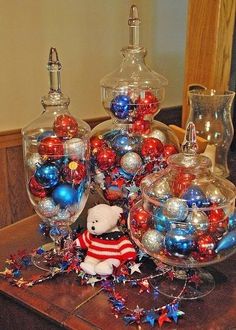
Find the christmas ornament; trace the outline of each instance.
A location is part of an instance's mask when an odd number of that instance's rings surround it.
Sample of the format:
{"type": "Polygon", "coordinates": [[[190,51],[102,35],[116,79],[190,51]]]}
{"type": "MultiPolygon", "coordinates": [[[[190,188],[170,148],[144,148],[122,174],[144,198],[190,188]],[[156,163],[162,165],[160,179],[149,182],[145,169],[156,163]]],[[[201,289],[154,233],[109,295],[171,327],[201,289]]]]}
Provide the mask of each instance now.
{"type": "Polygon", "coordinates": [[[187,191],[183,193],[182,198],[182,199],[186,200],[189,207],[193,207],[195,204],[197,207],[201,207],[206,199],[206,197],[204,193],[200,187],[196,186],[190,186],[187,190],[187,191]]]}
{"type": "Polygon", "coordinates": [[[35,178],[39,184],[40,183],[44,188],[51,188],[57,185],[59,181],[59,171],[57,166],[53,164],[47,163],[46,164],[40,165],[38,165],[35,174],[35,178]]]}
{"type": "Polygon", "coordinates": [[[72,116],[67,114],[64,114],[57,116],[55,119],[53,126],[54,131],[59,138],[70,139],[77,136],[78,134],[78,125],[77,120],[72,116]]]}
{"type": "Polygon", "coordinates": [[[163,214],[169,219],[176,221],[184,221],[186,218],[188,214],[188,206],[186,202],[185,201],[175,197],[171,197],[173,198],[170,198],[164,203],[163,214]]]}
{"type": "Polygon", "coordinates": [[[151,214],[147,211],[142,208],[137,208],[139,209],[135,210],[132,216],[132,222],[131,222],[133,226],[141,229],[146,230],[148,228],[149,222],[151,218],[151,214]]]}
{"type": "Polygon", "coordinates": [[[160,251],[162,247],[163,243],[164,237],[161,233],[154,229],[149,229],[149,230],[145,232],[142,238],[142,243],[145,249],[150,252],[156,253],[160,251]]]}
{"type": "Polygon", "coordinates": [[[138,119],[133,122],[130,131],[135,134],[136,133],[142,135],[149,135],[151,131],[151,126],[150,121],[141,119],[138,119]]]}
{"type": "Polygon", "coordinates": [[[52,199],[53,199],[55,203],[60,205],[60,207],[65,208],[68,206],[75,204],[77,201],[77,194],[76,189],[73,188],[72,185],[65,183],[61,183],[63,184],[59,184],[53,191],[52,194],[52,199]]]}
{"type": "Polygon", "coordinates": [[[37,137],[37,142],[39,142],[43,139],[47,137],[55,137],[55,132],[52,130],[46,130],[37,137]]]}
{"type": "Polygon", "coordinates": [[[218,203],[216,204],[224,203],[226,201],[226,197],[222,194],[221,190],[213,184],[209,184],[207,187],[206,192],[206,198],[210,200],[213,203],[218,203]]]}
{"type": "Polygon", "coordinates": [[[83,159],[85,156],[85,146],[84,141],[80,138],[73,138],[69,140],[66,140],[64,144],[65,154],[67,156],[71,159],[74,160],[83,159]]]}
{"type": "Polygon", "coordinates": [[[123,155],[128,152],[137,151],[138,151],[140,142],[140,139],[137,137],[131,136],[126,133],[122,133],[124,134],[117,134],[111,142],[112,147],[116,150],[114,151],[118,152],[121,155],[123,155]]]}
{"type": "Polygon", "coordinates": [[[59,209],[59,206],[54,202],[52,198],[46,197],[39,201],[38,206],[37,204],[37,209],[36,209],[38,213],[44,217],[49,218],[50,218],[54,216],[58,213],[59,209]]]}
{"type": "Polygon", "coordinates": [[[69,183],[78,184],[80,184],[83,179],[85,178],[86,174],[86,169],[84,164],[78,161],[74,161],[74,160],[63,166],[61,173],[63,180],[69,183]]]}
{"type": "Polygon", "coordinates": [[[172,186],[173,193],[178,197],[183,195],[187,190],[190,186],[192,182],[195,178],[196,177],[194,174],[188,173],[183,173],[181,172],[177,174],[173,181],[172,186]]]}
{"type": "Polygon", "coordinates": [[[161,208],[157,208],[153,213],[153,217],[155,229],[160,232],[165,232],[170,230],[171,226],[171,221],[163,214],[163,210],[161,208]]]}
{"type": "Polygon", "coordinates": [[[45,159],[54,160],[61,158],[64,154],[64,149],[63,144],[59,138],[55,137],[46,137],[40,141],[38,149],[38,153],[45,159]]]}
{"type": "Polygon", "coordinates": [[[157,157],[160,156],[164,149],[164,147],[161,141],[155,138],[147,138],[145,139],[144,139],[141,145],[141,153],[143,157],[149,157],[152,159],[157,157]]]}
{"type": "Polygon", "coordinates": [[[191,225],[193,229],[196,234],[201,234],[207,231],[209,227],[209,222],[208,217],[205,212],[201,211],[197,208],[193,208],[192,212],[188,214],[186,221],[191,225]]]}
{"type": "Polygon", "coordinates": [[[181,257],[188,256],[192,250],[193,251],[196,247],[196,243],[194,235],[189,230],[180,228],[177,227],[172,229],[166,233],[164,241],[164,245],[167,252],[175,256],[181,257]]]}
{"type": "MultiPolygon", "coordinates": [[[[147,136],[150,137],[155,138],[161,141],[163,145],[164,144],[165,144],[167,139],[165,134],[161,130],[155,129],[147,136]]],[[[167,145],[166,145],[167,147],[169,146],[167,145]]],[[[171,144],[170,146],[172,146],[171,144]]],[[[177,150],[176,151],[177,153],[177,150]]]]}
{"type": "Polygon", "coordinates": [[[26,160],[27,166],[33,171],[35,171],[37,163],[38,165],[42,164],[42,160],[40,155],[37,153],[31,153],[33,154],[29,154],[29,156],[26,160]]]}
{"type": "Polygon", "coordinates": [[[155,114],[157,111],[159,101],[158,101],[157,97],[150,92],[148,91],[146,91],[143,98],[143,95],[139,96],[139,97],[135,102],[137,106],[137,112],[138,116],[142,118],[144,115],[151,114],[155,114]]]}
{"type": "Polygon", "coordinates": [[[115,152],[110,148],[105,148],[101,150],[100,150],[97,155],[96,157],[97,159],[98,165],[101,170],[107,170],[113,166],[115,162],[116,156],[115,152]]]}
{"type": "Polygon", "coordinates": [[[52,220],[55,222],[60,221],[58,222],[63,221],[69,221],[70,217],[71,219],[71,214],[69,210],[70,209],[60,209],[57,213],[57,214],[52,217],[52,220]]]}
{"type": "Polygon", "coordinates": [[[153,185],[153,192],[156,198],[161,201],[165,201],[167,198],[171,197],[171,190],[168,182],[164,179],[161,180],[157,182],[153,185]]]}
{"type": "Polygon", "coordinates": [[[198,238],[197,244],[197,248],[200,253],[201,254],[207,256],[214,256],[214,250],[216,243],[215,239],[209,234],[204,234],[198,238]]]}
{"type": "Polygon", "coordinates": [[[42,186],[44,185],[42,185],[36,181],[35,177],[34,176],[30,178],[29,183],[29,189],[30,193],[36,197],[43,198],[47,196],[47,190],[42,186]]]}
{"type": "Polygon", "coordinates": [[[119,119],[127,119],[131,108],[131,100],[129,96],[125,95],[117,95],[111,102],[111,111],[115,117],[116,117],[119,119]]]}
{"type": "MultiPolygon", "coordinates": [[[[178,149],[177,151],[176,145],[175,147],[173,144],[164,144],[163,157],[167,158],[166,159],[171,155],[178,153],[178,149]]],[[[162,141],[161,138],[160,140],[162,141]]]]}
{"type": "Polygon", "coordinates": [[[132,152],[127,152],[126,154],[122,156],[120,163],[122,169],[126,172],[131,174],[135,174],[141,166],[142,164],[142,160],[138,153],[132,152]]]}
{"type": "Polygon", "coordinates": [[[224,250],[230,249],[236,245],[236,233],[235,229],[224,236],[219,242],[216,247],[215,252],[218,253],[224,250]]]}
{"type": "Polygon", "coordinates": [[[90,138],[90,144],[92,152],[95,153],[99,151],[102,147],[106,146],[106,142],[105,141],[102,137],[103,136],[94,136],[90,138]]]}
{"type": "Polygon", "coordinates": [[[229,216],[228,224],[228,228],[230,232],[231,231],[235,229],[236,229],[236,214],[235,212],[229,216]]]}

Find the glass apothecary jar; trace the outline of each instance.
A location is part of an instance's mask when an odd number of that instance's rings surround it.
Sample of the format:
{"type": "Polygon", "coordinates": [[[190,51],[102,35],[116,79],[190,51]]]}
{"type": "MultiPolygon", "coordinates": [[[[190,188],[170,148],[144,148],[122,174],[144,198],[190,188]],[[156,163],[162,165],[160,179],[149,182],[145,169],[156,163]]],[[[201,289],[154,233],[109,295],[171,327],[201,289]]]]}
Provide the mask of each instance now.
{"type": "MultiPolygon", "coordinates": [[[[187,128],[185,141],[182,147],[184,152],[168,157],[168,166],[165,170],[156,174],[153,182],[143,188],[142,197],[132,208],[129,215],[129,225],[131,236],[139,247],[154,258],[168,265],[183,269],[181,275],[188,269],[198,268],[217,263],[228,257],[236,251],[236,241],[235,218],[234,210],[235,206],[236,188],[231,182],[223,178],[218,177],[211,172],[211,160],[205,156],[196,154],[196,144],[195,125],[190,122],[187,128]]],[[[204,294],[199,287],[197,291],[192,290],[192,299],[206,294],[208,289],[204,288],[204,294]]],[[[213,284],[213,280],[207,275],[208,280],[213,284]]]]}
{"type": "Polygon", "coordinates": [[[145,63],[146,49],[139,45],[139,28],[140,22],[136,5],[132,6],[128,22],[129,28],[129,46],[122,49],[123,60],[119,68],[110,74],[106,75],[101,81],[102,104],[112,119],[102,123],[92,130],[91,151],[92,177],[97,189],[109,204],[118,204],[125,208],[139,195],[139,183],[146,174],[158,171],[166,167],[166,161],[169,155],[177,153],[179,149],[178,139],[168,126],[155,120],[154,116],[159,112],[165,94],[166,78],[150,69],[145,63]]]}
{"type": "Polygon", "coordinates": [[[89,168],[90,150],[89,146],[90,132],[90,128],[88,124],[83,121],[72,116],[68,109],[70,101],[61,91],[60,75],[61,65],[55,48],[50,48],[48,67],[50,82],[50,89],[48,94],[42,98],[43,111],[39,117],[22,129],[25,173],[27,191],[30,200],[36,212],[44,222],[49,224],[55,229],[50,232],[50,236],[57,242],[69,232],[69,225],[75,222],[85,205],[89,192],[90,177],[89,168]]]}

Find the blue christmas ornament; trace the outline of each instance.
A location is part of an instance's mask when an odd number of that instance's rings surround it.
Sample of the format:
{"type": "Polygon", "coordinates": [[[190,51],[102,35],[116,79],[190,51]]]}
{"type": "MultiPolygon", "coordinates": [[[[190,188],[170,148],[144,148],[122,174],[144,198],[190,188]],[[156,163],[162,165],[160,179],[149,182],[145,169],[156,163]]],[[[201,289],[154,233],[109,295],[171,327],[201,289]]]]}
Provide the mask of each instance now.
{"type": "Polygon", "coordinates": [[[235,229],[236,229],[236,212],[234,213],[229,216],[229,220],[228,227],[229,231],[231,231],[235,229]]]}
{"type": "Polygon", "coordinates": [[[68,164],[70,160],[68,157],[64,157],[64,156],[56,160],[53,160],[52,164],[54,164],[59,168],[64,165],[68,164]]]}
{"type": "Polygon", "coordinates": [[[215,250],[216,253],[218,253],[222,251],[222,250],[226,250],[231,248],[235,246],[236,246],[236,230],[233,230],[224,236],[219,242],[215,250]]]}
{"type": "Polygon", "coordinates": [[[190,252],[194,250],[196,246],[196,243],[194,235],[187,229],[180,228],[176,227],[178,228],[174,228],[168,232],[166,234],[164,242],[164,245],[167,251],[171,254],[175,256],[182,257],[189,256],[190,252]]]}
{"type": "Polygon", "coordinates": [[[111,102],[111,110],[115,117],[119,118],[120,119],[128,119],[129,115],[129,112],[131,108],[131,100],[129,96],[125,95],[117,95],[111,102]]]}
{"type": "Polygon", "coordinates": [[[129,151],[138,151],[140,143],[140,138],[132,136],[127,135],[129,134],[122,133],[124,134],[119,134],[115,136],[115,137],[111,142],[111,146],[121,155],[123,155],[129,151]]]}
{"type": "Polygon", "coordinates": [[[121,168],[118,168],[118,172],[119,176],[120,176],[129,181],[130,180],[132,180],[133,176],[133,174],[129,173],[128,173],[121,168]]]}
{"type": "Polygon", "coordinates": [[[35,179],[45,188],[51,188],[55,186],[56,186],[59,181],[59,172],[58,167],[54,164],[47,163],[42,165],[37,165],[37,168],[35,174],[35,179]]]}
{"type": "Polygon", "coordinates": [[[76,189],[73,188],[72,185],[65,183],[61,183],[63,184],[60,184],[54,189],[52,193],[52,197],[56,204],[59,204],[62,208],[66,208],[68,206],[75,204],[77,201],[77,193],[76,189]]]}
{"type": "Polygon", "coordinates": [[[54,131],[50,130],[49,131],[45,131],[38,136],[37,138],[37,142],[39,142],[43,139],[47,137],[54,136],[55,136],[55,135],[54,131]]]}
{"type": "Polygon", "coordinates": [[[117,136],[119,133],[120,135],[121,130],[114,130],[116,129],[109,131],[103,134],[103,138],[107,141],[110,141],[114,139],[116,135],[117,136]]]}
{"type": "Polygon", "coordinates": [[[163,213],[161,208],[159,208],[155,210],[153,214],[154,226],[157,231],[162,232],[166,232],[166,231],[170,230],[171,225],[169,220],[168,219],[163,213]]]}
{"type": "Polygon", "coordinates": [[[198,207],[202,207],[206,202],[206,197],[203,191],[197,186],[190,186],[188,189],[182,196],[183,199],[186,200],[187,203],[189,207],[193,207],[191,206],[195,205],[198,207]]]}

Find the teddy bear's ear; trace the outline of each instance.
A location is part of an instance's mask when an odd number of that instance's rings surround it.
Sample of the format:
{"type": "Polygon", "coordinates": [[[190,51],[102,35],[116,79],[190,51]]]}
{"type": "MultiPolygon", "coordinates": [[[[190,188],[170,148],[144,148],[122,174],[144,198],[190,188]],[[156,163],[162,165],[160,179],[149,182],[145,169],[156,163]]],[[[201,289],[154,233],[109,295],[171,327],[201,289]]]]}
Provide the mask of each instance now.
{"type": "Polygon", "coordinates": [[[111,208],[114,212],[114,213],[118,215],[116,216],[121,216],[119,215],[123,213],[123,209],[121,207],[115,206],[111,206],[111,208]]]}

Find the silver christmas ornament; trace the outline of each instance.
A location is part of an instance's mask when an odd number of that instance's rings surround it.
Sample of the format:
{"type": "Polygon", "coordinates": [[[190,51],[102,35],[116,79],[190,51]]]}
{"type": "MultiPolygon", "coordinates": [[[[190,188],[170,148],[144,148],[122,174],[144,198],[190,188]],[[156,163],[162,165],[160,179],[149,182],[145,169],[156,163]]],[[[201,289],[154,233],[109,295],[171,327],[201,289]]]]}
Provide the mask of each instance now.
{"type": "Polygon", "coordinates": [[[72,138],[72,139],[65,141],[64,145],[65,151],[65,155],[71,158],[72,159],[80,159],[80,160],[85,158],[85,145],[83,140],[79,138],[72,138]]]}
{"type": "Polygon", "coordinates": [[[175,197],[171,198],[170,198],[164,203],[163,208],[163,214],[168,218],[171,220],[177,221],[181,221],[181,222],[185,220],[188,214],[188,207],[187,203],[183,200],[175,197]]]}
{"type": "Polygon", "coordinates": [[[163,144],[165,144],[167,139],[166,140],[166,135],[161,131],[157,129],[155,129],[147,136],[159,139],[163,144]]]}
{"type": "Polygon", "coordinates": [[[27,162],[27,166],[32,170],[35,171],[36,169],[36,165],[39,164],[39,165],[42,164],[42,159],[40,155],[38,154],[40,153],[34,153],[30,154],[26,161],[27,162]]]}
{"type": "Polygon", "coordinates": [[[200,233],[207,231],[209,227],[209,223],[208,218],[205,212],[198,210],[194,210],[187,216],[187,220],[186,221],[191,225],[194,230],[200,233]]]}
{"type": "Polygon", "coordinates": [[[121,164],[122,169],[126,172],[131,174],[135,174],[137,171],[142,165],[142,160],[138,153],[132,152],[127,152],[126,154],[122,156],[120,164],[121,164]]]}
{"type": "Polygon", "coordinates": [[[222,204],[226,201],[226,197],[222,194],[221,190],[213,184],[212,183],[207,186],[206,192],[205,194],[207,199],[208,199],[213,203],[222,204]]]}
{"type": "Polygon", "coordinates": [[[154,229],[151,229],[144,233],[144,234],[142,238],[142,243],[144,247],[148,252],[155,253],[159,252],[162,248],[164,238],[163,234],[154,229]]]}
{"type": "Polygon", "coordinates": [[[51,219],[54,221],[68,221],[70,219],[71,215],[71,214],[68,209],[60,209],[56,215],[51,219]]]}
{"type": "Polygon", "coordinates": [[[59,211],[59,205],[56,205],[52,198],[47,197],[43,199],[38,203],[36,210],[40,213],[39,214],[45,217],[50,218],[56,215],[59,211]]]}
{"type": "Polygon", "coordinates": [[[168,182],[164,179],[160,179],[160,181],[158,181],[152,185],[152,191],[154,196],[161,199],[165,199],[169,197],[170,197],[171,193],[170,187],[168,182]]]}

